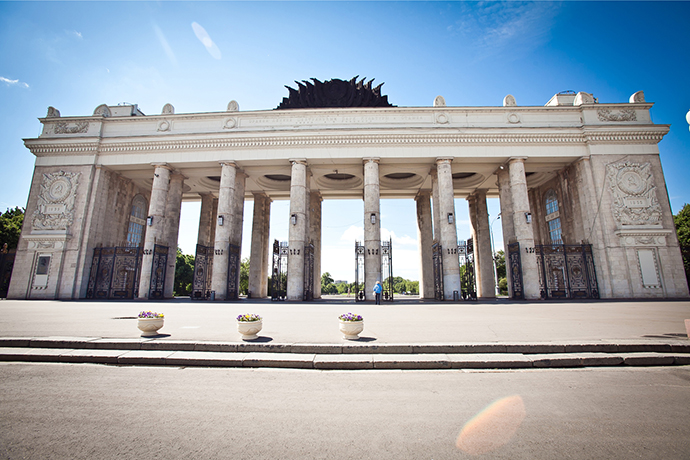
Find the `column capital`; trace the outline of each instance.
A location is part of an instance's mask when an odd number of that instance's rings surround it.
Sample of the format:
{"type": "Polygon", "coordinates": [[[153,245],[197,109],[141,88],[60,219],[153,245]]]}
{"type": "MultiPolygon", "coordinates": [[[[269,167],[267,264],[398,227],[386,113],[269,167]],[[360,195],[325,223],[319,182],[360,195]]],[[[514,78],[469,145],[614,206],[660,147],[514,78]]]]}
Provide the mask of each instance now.
{"type": "Polygon", "coordinates": [[[510,157],[507,162],[509,165],[514,163],[519,162],[524,163],[529,158],[527,157],[510,157]]]}
{"type": "Polygon", "coordinates": [[[377,164],[381,163],[380,162],[380,157],[366,157],[362,159],[363,163],[364,164],[373,162],[377,164]]]}
{"type": "Polygon", "coordinates": [[[445,163],[449,164],[453,162],[454,158],[455,157],[437,157],[435,161],[436,163],[436,165],[445,164],[445,163]]]}
{"type": "Polygon", "coordinates": [[[175,169],[168,164],[169,163],[162,162],[160,163],[151,163],[151,167],[152,166],[155,168],[162,168],[170,170],[168,171],[172,171],[175,169]]]}
{"type": "Polygon", "coordinates": [[[583,156],[574,161],[577,163],[585,161],[590,161],[591,159],[591,155],[586,155],[588,156],[583,156]]]}
{"type": "Polygon", "coordinates": [[[171,180],[175,179],[176,180],[178,179],[183,181],[188,179],[190,178],[186,176],[182,173],[176,170],[173,170],[171,174],[171,180]]]}
{"type": "Polygon", "coordinates": [[[294,166],[296,164],[298,164],[306,166],[308,165],[307,163],[307,159],[305,158],[301,159],[291,159],[287,160],[294,166]]]}
{"type": "Polygon", "coordinates": [[[239,169],[239,167],[235,161],[233,160],[222,160],[218,162],[220,163],[219,164],[223,166],[231,166],[237,168],[235,169],[239,169]]]}
{"type": "Polygon", "coordinates": [[[427,198],[427,199],[431,197],[432,191],[427,189],[422,189],[424,190],[418,190],[418,191],[415,197],[415,201],[417,201],[419,199],[423,199],[427,198]]]}

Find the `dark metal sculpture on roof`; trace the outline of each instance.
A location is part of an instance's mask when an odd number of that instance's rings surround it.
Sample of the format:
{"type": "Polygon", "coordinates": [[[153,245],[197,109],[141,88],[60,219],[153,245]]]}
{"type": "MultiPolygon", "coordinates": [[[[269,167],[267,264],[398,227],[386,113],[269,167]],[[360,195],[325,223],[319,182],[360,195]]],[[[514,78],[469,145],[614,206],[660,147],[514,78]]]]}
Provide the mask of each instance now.
{"type": "Polygon", "coordinates": [[[282,103],[275,109],[280,109],[350,107],[395,107],[388,102],[387,96],[380,94],[383,83],[373,88],[372,84],[374,78],[365,83],[366,77],[357,82],[357,76],[348,81],[333,79],[322,82],[315,78],[311,78],[310,81],[295,82],[299,89],[294,89],[286,85],[289,92],[289,97],[283,99],[282,103]]]}

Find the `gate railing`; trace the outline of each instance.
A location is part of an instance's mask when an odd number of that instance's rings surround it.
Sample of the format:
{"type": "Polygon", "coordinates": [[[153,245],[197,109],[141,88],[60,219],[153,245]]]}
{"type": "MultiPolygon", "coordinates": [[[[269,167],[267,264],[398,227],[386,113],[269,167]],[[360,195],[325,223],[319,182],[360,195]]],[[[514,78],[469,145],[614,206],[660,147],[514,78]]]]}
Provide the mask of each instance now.
{"type": "Polygon", "coordinates": [[[508,258],[507,262],[509,266],[506,268],[510,270],[510,275],[512,299],[519,300],[524,300],[524,291],[522,277],[521,260],[520,247],[519,242],[516,242],[508,244],[508,258]]]}
{"type": "Polygon", "coordinates": [[[354,283],[355,301],[365,301],[365,271],[364,267],[365,263],[365,245],[355,240],[355,279],[354,283]]]}
{"type": "Polygon", "coordinates": [[[286,300],[287,284],[287,262],[289,251],[288,242],[279,242],[278,240],[274,240],[273,249],[272,273],[271,280],[271,301],[286,300]]]}
{"type": "Polygon", "coordinates": [[[434,285],[435,299],[438,301],[444,301],[443,267],[443,261],[442,246],[438,243],[434,243],[432,246],[433,273],[434,277],[434,285]]]}
{"type": "Polygon", "coordinates": [[[304,286],[303,301],[309,301],[313,300],[314,288],[314,245],[310,243],[304,246],[304,286]]]}
{"type": "Polygon", "coordinates": [[[212,283],[212,273],[214,250],[213,246],[206,246],[197,244],[196,248],[192,292],[191,300],[209,300],[212,283]]]}
{"type": "Polygon", "coordinates": [[[229,243],[228,246],[228,255],[227,288],[226,300],[239,300],[239,292],[240,262],[241,264],[240,255],[240,246],[229,243]]]}
{"type": "Polygon", "coordinates": [[[151,278],[149,290],[149,299],[164,299],[164,290],[166,274],[168,253],[168,248],[169,247],[155,244],[153,252],[153,259],[151,269],[151,278]]]}
{"type": "Polygon", "coordinates": [[[535,249],[539,274],[540,290],[541,297],[545,299],[560,299],[599,298],[598,286],[592,252],[591,244],[573,245],[561,245],[536,245],[535,249]]]}
{"type": "Polygon", "coordinates": [[[458,255],[460,267],[463,267],[461,281],[461,293],[463,300],[477,300],[476,287],[476,283],[474,267],[474,248],[473,239],[469,239],[465,241],[458,241],[458,255]]]}
{"type": "Polygon", "coordinates": [[[391,302],[394,300],[393,277],[392,254],[392,237],[390,240],[381,242],[381,271],[384,281],[383,285],[382,300],[391,302]]]}
{"type": "Polygon", "coordinates": [[[105,248],[99,247],[94,250],[87,289],[86,298],[97,299],[131,299],[138,297],[141,263],[143,252],[141,247],[111,247],[105,248]]]}

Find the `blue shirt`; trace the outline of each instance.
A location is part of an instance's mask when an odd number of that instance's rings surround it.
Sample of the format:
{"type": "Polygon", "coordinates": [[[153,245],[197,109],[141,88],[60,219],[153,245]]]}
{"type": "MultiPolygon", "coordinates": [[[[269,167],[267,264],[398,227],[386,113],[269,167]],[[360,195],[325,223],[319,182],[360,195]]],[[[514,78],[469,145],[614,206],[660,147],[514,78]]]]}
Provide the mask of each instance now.
{"type": "Polygon", "coordinates": [[[382,285],[377,283],[378,284],[375,284],[373,291],[374,293],[379,294],[382,292],[382,285]]]}

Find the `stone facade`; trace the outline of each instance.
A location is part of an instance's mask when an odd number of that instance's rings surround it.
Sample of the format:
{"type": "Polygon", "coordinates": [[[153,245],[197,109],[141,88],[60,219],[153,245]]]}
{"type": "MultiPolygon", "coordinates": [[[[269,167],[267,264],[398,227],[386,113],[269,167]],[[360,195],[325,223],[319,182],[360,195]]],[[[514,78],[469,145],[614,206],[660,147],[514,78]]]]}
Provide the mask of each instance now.
{"type": "MultiPolygon", "coordinates": [[[[148,297],[155,244],[176,248],[181,200],[202,201],[198,242],[214,248],[212,284],[217,300],[225,300],[231,286],[228,247],[241,244],[244,200],[255,199],[250,277],[252,296],[266,297],[270,265],[268,217],[272,200],[290,200],[288,300],[302,300],[305,288],[304,245],[314,244],[314,295],[320,296],[321,200],[344,198],[364,199],[366,297],[371,298],[371,285],[381,278],[381,222],[379,199],[417,199],[422,296],[434,298],[432,243],[442,246],[444,298],[449,300],[460,289],[455,199],[468,199],[475,243],[477,291],[483,299],[496,296],[486,199],[499,197],[505,247],[519,242],[521,271],[507,270],[512,294],[520,293],[530,300],[545,296],[538,249],[543,246],[586,244],[592,247],[598,295],[603,298],[685,298],[689,297],[657,146],[669,127],[652,123],[642,91],[625,103],[601,104],[587,93],[554,95],[544,107],[520,106],[510,95],[497,107],[450,107],[440,95],[431,107],[331,108],[241,112],[236,102],[220,113],[178,114],[168,103],[160,115],[145,115],[135,106],[98,106],[91,116],[65,117],[51,106],[40,137],[24,141],[37,160],[8,297],[22,299],[85,298],[95,248],[127,245],[143,247],[138,297],[148,297]]],[[[171,296],[172,277],[167,276],[163,297],[171,296]]],[[[170,248],[167,271],[174,272],[174,251],[170,248]]]]}

